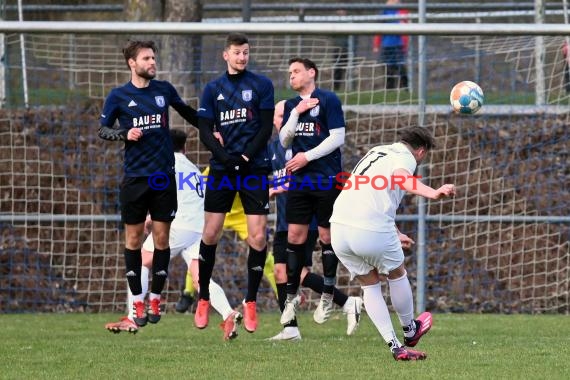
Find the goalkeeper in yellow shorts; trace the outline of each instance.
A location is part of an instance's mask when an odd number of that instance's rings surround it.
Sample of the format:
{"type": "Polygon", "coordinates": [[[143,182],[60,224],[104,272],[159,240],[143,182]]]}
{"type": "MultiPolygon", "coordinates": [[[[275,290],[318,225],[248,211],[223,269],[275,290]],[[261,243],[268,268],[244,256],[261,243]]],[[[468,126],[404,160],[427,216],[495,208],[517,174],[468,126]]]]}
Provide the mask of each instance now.
{"type": "MultiPolygon", "coordinates": [[[[235,231],[241,241],[246,241],[248,235],[246,218],[241,200],[238,193],[235,198],[230,211],[226,215],[223,227],[226,229],[235,231]]],[[[196,290],[194,287],[190,271],[187,271],[185,282],[185,287],[176,305],[176,311],[182,313],[186,312],[190,307],[194,301],[194,297],[196,290]]],[[[268,254],[266,260],[264,268],[264,274],[271,286],[275,294],[277,295],[277,290],[274,272],[274,258],[272,254],[268,254]]],[[[209,174],[209,166],[201,173],[206,176],[209,174]]]]}

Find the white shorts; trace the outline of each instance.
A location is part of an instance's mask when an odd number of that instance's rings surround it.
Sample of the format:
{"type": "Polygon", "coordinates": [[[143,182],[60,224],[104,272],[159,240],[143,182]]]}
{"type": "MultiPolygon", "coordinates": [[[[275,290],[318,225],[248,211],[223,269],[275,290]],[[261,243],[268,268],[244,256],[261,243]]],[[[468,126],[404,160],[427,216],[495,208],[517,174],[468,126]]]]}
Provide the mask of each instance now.
{"type": "MultiPolygon", "coordinates": [[[[170,230],[169,243],[171,254],[171,258],[181,254],[187,265],[189,266],[192,259],[198,259],[200,243],[201,241],[202,233],[183,229],[171,228],[170,230]]],[[[151,232],[147,237],[143,245],[144,249],[150,252],[154,252],[153,236],[151,232]]]]}
{"type": "Polygon", "coordinates": [[[386,275],[391,271],[399,267],[404,262],[404,254],[398,236],[396,232],[375,232],[333,222],[331,225],[331,243],[336,255],[341,263],[347,268],[351,276],[351,281],[355,276],[368,274],[371,270],[375,269],[381,274],[386,275]]]}

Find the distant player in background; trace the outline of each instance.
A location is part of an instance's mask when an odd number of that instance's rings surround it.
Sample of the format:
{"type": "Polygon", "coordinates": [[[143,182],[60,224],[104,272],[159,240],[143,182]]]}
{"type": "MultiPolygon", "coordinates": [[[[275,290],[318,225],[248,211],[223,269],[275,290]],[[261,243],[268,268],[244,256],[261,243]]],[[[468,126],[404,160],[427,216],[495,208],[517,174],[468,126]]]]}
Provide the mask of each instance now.
{"type": "Polygon", "coordinates": [[[292,149],[292,158],[287,162],[285,167],[291,174],[290,186],[287,195],[286,220],[288,224],[287,255],[287,300],[280,321],[283,326],[294,320],[297,306],[296,298],[305,257],[305,247],[310,222],[316,215],[321,246],[324,277],[324,286],[320,301],[314,313],[314,321],[320,324],[325,322],[332,312],[338,260],[330,243],[330,225],[329,220],[334,202],[340,191],[336,185],[335,176],[342,171],[340,147],[344,144],[345,130],[345,122],[341,102],[335,93],[317,87],[318,70],[314,62],[306,58],[293,58],[289,62],[290,87],[298,93],[297,97],[287,100],[285,104],[284,117],[285,124],[279,132],[279,138],[283,147],[292,149]]]}
{"type": "Polygon", "coordinates": [[[352,176],[381,177],[392,184],[381,190],[373,187],[370,181],[355,188],[344,189],[335,202],[331,222],[332,244],[340,261],[361,284],[366,311],[391,351],[395,360],[422,360],[426,358],[425,353],[405,348],[396,337],[388,309],[381,290],[380,275],[387,276],[392,304],[403,328],[405,346],[414,347],[423,335],[428,332],[432,324],[432,315],[427,311],[414,320],[413,297],[411,288],[404,265],[404,255],[402,249],[403,240],[395,224],[395,213],[406,191],[432,200],[455,195],[455,186],[447,183],[436,190],[423,184],[413,176],[418,164],[424,160],[429,152],[435,145],[434,138],[426,128],[412,127],[400,131],[400,142],[389,145],[377,146],[368,151],[352,171],[352,176]]]}
{"type": "MultiPolygon", "coordinates": [[[[379,61],[387,65],[386,89],[402,88],[407,89],[409,84],[406,65],[409,37],[405,35],[376,35],[373,41],[373,53],[379,53],[379,61]]],[[[393,8],[387,8],[382,11],[382,15],[393,16],[403,16],[408,14],[408,10],[393,8]]],[[[400,4],[400,0],[388,0],[385,4],[395,6],[400,4]]],[[[392,23],[404,23],[409,22],[405,19],[388,21],[392,23]]]]}
{"type": "MultiPolygon", "coordinates": [[[[346,81],[346,71],[349,60],[349,35],[335,35],[333,38],[334,47],[335,51],[334,56],[333,79],[333,88],[335,92],[340,91],[346,81]]],[[[336,16],[343,17],[347,15],[347,11],[343,9],[336,10],[336,16]]],[[[345,84],[345,92],[349,87],[345,84]]]]}
{"type": "MultiPolygon", "coordinates": [[[[200,171],[184,154],[185,145],[187,137],[186,133],[178,129],[172,129],[170,133],[175,153],[175,167],[177,173],[181,173],[188,182],[180,183],[180,175],[176,175],[176,181],[179,207],[176,217],[172,223],[170,231],[169,243],[172,257],[181,254],[187,264],[188,270],[195,285],[198,289],[198,253],[204,221],[204,192],[200,182],[200,171]]],[[[224,331],[224,339],[228,340],[237,337],[237,329],[242,319],[242,315],[231,308],[224,291],[217,283],[211,280],[210,284],[212,305],[220,314],[224,321],[221,326],[224,331]]],[[[143,259],[142,274],[142,285],[144,295],[148,289],[148,272],[153,259],[153,237],[152,233],[147,236],[142,248],[143,259]]],[[[128,316],[115,323],[110,323],[105,326],[108,330],[115,332],[125,331],[136,333],[138,329],[137,325],[134,321],[134,314],[131,309],[128,316]]],[[[152,224],[151,220],[147,219],[147,225],[152,224]]],[[[129,290],[129,299],[133,296],[129,290]]]]}
{"type": "Polygon", "coordinates": [[[214,267],[216,250],[222,231],[226,213],[230,211],[237,192],[242,200],[247,220],[249,254],[247,263],[248,271],[248,289],[244,301],[244,326],[247,332],[254,332],[258,325],[256,306],[257,295],[262,276],[267,254],[266,228],[269,209],[269,196],[266,184],[271,167],[267,150],[267,144],[272,132],[272,122],[274,106],[274,90],[272,82],[267,78],[247,70],[250,48],[248,38],[242,34],[231,34],[227,37],[223,57],[227,65],[227,72],[217,79],[207,84],[203,92],[198,112],[200,135],[200,139],[211,152],[209,184],[205,198],[205,223],[199,255],[200,295],[195,315],[195,326],[204,329],[208,324],[208,315],[210,303],[209,281],[214,267]],[[225,141],[223,147],[213,135],[217,131],[225,141]],[[250,175],[247,186],[242,186],[241,178],[250,175]]]}
{"type": "Polygon", "coordinates": [[[570,61],[569,46],[567,41],[565,41],[562,48],[563,55],[564,59],[563,78],[563,82],[564,88],[567,94],[570,94],[570,61]]]}
{"type": "MultiPolygon", "coordinates": [[[[273,179],[269,197],[276,197],[276,224],[273,245],[273,253],[275,261],[275,276],[277,284],[280,311],[283,312],[287,298],[287,246],[288,226],[285,215],[286,207],[287,171],[285,167],[287,159],[291,158],[292,153],[291,149],[283,149],[278,137],[270,143],[273,171],[273,179]]],[[[323,294],[324,278],[310,271],[312,264],[312,257],[316,242],[319,236],[316,219],[313,217],[308,230],[302,271],[300,280],[300,284],[311,289],[319,294],[323,294]]],[[[343,308],[348,320],[347,335],[353,335],[359,325],[362,301],[360,297],[349,297],[335,287],[333,291],[333,302],[343,308]]],[[[300,340],[301,336],[296,318],[295,318],[283,326],[283,330],[269,340],[300,340]]],[[[280,101],[275,106],[274,125],[278,133],[282,125],[285,101],[280,101]]],[[[292,121],[298,117],[291,115],[292,121]]]]}
{"type": "Polygon", "coordinates": [[[172,142],[169,133],[169,107],[171,106],[189,123],[197,125],[196,111],[184,102],[169,82],[155,80],[156,70],[155,54],[157,50],[154,41],[129,41],[122,51],[127,65],[131,72],[131,79],[127,84],[112,90],[106,99],[100,119],[99,135],[102,139],[114,141],[124,141],[125,148],[124,159],[124,176],[120,192],[121,217],[125,227],[125,248],[124,253],[126,268],[125,272],[133,298],[133,319],[138,326],[144,326],[147,322],[156,323],[161,319],[161,293],[168,275],[170,256],[169,237],[170,225],[176,214],[177,208],[177,196],[172,142]],[[153,220],[152,230],[154,241],[154,250],[152,268],[152,285],[147,309],[141,286],[141,269],[142,263],[141,246],[144,234],[144,225],[148,212],[153,220]],[[119,128],[113,127],[118,119],[119,128]]]}

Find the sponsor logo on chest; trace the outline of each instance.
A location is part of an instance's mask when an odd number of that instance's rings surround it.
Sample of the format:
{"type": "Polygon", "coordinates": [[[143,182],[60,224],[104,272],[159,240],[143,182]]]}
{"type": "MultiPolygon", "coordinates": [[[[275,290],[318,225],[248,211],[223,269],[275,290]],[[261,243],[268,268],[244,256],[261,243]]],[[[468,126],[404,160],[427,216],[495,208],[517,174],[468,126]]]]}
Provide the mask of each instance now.
{"type": "Polygon", "coordinates": [[[233,109],[225,111],[221,111],[219,115],[220,125],[227,125],[235,123],[241,123],[247,120],[247,108],[239,108],[237,109],[233,109]]]}
{"type": "Polygon", "coordinates": [[[295,135],[298,136],[312,136],[316,134],[316,123],[312,122],[299,122],[296,127],[295,135]]]}
{"type": "Polygon", "coordinates": [[[162,115],[160,114],[153,114],[151,115],[146,115],[138,117],[136,117],[132,119],[133,123],[133,127],[140,128],[146,128],[144,129],[160,127],[162,122],[162,115]]]}

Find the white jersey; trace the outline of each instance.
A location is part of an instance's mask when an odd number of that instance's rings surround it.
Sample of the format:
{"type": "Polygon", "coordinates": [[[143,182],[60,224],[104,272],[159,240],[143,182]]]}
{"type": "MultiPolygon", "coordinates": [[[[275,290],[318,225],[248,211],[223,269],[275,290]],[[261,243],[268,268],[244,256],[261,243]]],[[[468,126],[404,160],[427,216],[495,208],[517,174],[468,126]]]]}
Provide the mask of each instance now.
{"type": "Polygon", "coordinates": [[[178,210],[174,219],[171,225],[171,229],[179,229],[193,231],[202,233],[204,222],[204,190],[200,184],[201,171],[183,154],[175,151],[175,165],[177,189],[178,210]]]}
{"type": "Polygon", "coordinates": [[[344,189],[336,199],[330,222],[338,223],[372,231],[383,232],[391,232],[396,230],[395,223],[395,217],[396,211],[406,191],[398,183],[403,183],[403,178],[393,177],[394,170],[403,169],[413,174],[417,165],[415,158],[404,143],[395,143],[390,145],[377,146],[371,149],[359,162],[355,167],[350,178],[351,184],[350,189],[344,189]],[[356,190],[355,185],[355,179],[358,175],[367,177],[370,181],[366,184],[360,184],[356,190]]]}

